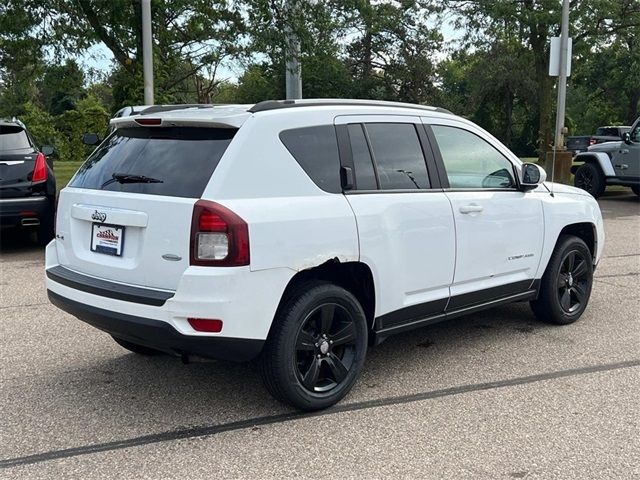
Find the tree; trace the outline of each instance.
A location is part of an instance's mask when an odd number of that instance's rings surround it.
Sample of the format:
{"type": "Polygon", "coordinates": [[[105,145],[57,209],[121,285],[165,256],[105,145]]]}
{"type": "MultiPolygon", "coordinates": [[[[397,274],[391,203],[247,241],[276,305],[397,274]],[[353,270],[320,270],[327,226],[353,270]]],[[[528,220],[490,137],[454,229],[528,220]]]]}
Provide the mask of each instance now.
{"type": "MultiPolygon", "coordinates": [[[[453,9],[459,16],[457,26],[466,29],[466,47],[489,44],[497,40],[515,40],[531,53],[533,69],[531,73],[537,87],[535,102],[537,109],[538,125],[537,142],[540,160],[551,142],[553,103],[553,78],[548,76],[549,37],[559,35],[561,0],[506,0],[498,2],[490,2],[483,0],[447,0],[446,5],[453,9]]],[[[571,0],[571,34],[574,40],[573,45],[574,56],[589,55],[592,46],[616,33],[640,26],[638,16],[640,5],[636,0],[621,0],[614,2],[606,0],[571,0]]]]}
{"type": "Polygon", "coordinates": [[[51,115],[58,115],[68,110],[73,110],[83,94],[84,80],[85,82],[84,73],[74,60],[68,59],[64,64],[58,65],[46,66],[42,80],[38,86],[40,100],[43,105],[51,115]]]}

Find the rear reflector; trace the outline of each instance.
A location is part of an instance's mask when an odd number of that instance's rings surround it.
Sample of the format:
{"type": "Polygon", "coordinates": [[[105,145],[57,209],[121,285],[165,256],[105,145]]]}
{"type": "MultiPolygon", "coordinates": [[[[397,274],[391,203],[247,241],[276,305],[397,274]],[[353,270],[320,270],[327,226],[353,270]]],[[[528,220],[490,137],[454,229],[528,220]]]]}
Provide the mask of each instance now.
{"type": "Polygon", "coordinates": [[[194,330],[201,332],[219,333],[222,329],[223,325],[223,321],[218,319],[189,318],[188,317],[188,321],[194,330]]]}
{"type": "Polygon", "coordinates": [[[42,153],[38,153],[36,159],[35,165],[32,177],[32,182],[39,182],[47,180],[47,168],[45,155],[42,153]]]}

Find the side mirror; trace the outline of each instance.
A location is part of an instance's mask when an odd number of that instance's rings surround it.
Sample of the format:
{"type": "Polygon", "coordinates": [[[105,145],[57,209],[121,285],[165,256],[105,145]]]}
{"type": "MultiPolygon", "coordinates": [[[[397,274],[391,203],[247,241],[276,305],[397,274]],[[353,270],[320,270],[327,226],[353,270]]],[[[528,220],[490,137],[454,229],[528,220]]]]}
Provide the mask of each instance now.
{"type": "Polygon", "coordinates": [[[42,145],[41,152],[47,157],[48,157],[54,154],[54,147],[49,145],[44,145],[43,147],[42,145]]]}
{"type": "Polygon", "coordinates": [[[520,183],[520,186],[523,191],[531,190],[536,188],[543,183],[546,179],[546,174],[545,170],[536,164],[532,163],[524,163],[522,167],[520,183]]]}
{"type": "Polygon", "coordinates": [[[90,145],[88,146],[97,145],[100,141],[100,140],[98,136],[94,133],[87,133],[83,135],[82,140],[85,145],[90,145]]]}
{"type": "Polygon", "coordinates": [[[625,144],[631,144],[631,136],[629,132],[624,132],[622,136],[622,140],[623,140],[625,144]]]}

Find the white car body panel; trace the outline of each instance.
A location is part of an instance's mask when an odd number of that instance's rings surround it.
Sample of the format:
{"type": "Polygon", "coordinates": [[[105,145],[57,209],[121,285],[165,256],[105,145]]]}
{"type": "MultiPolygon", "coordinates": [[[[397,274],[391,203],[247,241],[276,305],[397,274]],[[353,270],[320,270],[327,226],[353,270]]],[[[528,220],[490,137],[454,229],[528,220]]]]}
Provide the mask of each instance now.
{"type": "MultiPolygon", "coordinates": [[[[65,298],[114,312],[166,322],[185,335],[265,340],[284,291],[295,274],[336,259],[340,262],[362,262],[370,268],[374,279],[376,317],[410,307],[511,283],[541,279],[562,228],[575,223],[595,224],[597,240],[594,264],[601,256],[604,237],[601,213],[594,199],[572,187],[554,186],[554,197],[543,185],[530,192],[447,191],[439,190],[393,193],[388,192],[335,194],[320,190],[277,137],[284,130],[308,126],[340,124],[352,121],[393,121],[458,126],[483,137],[511,161],[518,173],[523,167],[519,159],[496,139],[470,122],[445,113],[391,106],[316,106],[250,113],[245,106],[231,106],[218,113],[191,110],[157,113],[165,125],[226,125],[240,128],[219,163],[200,198],[216,202],[235,212],[248,224],[251,261],[248,267],[197,267],[189,265],[190,234],[193,206],[198,199],[114,192],[67,187],[61,191],[57,221],[57,238],[46,248],[47,269],[60,265],[82,274],[119,283],[176,292],[161,308],[89,294],[47,279],[47,288],[65,298]],[[107,214],[113,223],[126,226],[124,257],[103,256],[89,250],[91,215],[96,209],[107,214]],[[195,332],[186,318],[224,318],[224,330],[217,334],[195,332]],[[460,214],[460,207],[475,203],[484,210],[477,214],[460,214]],[[179,261],[164,261],[165,253],[180,257],[179,261]]],[[[138,116],[115,121],[113,125],[130,125],[138,116]]]]}
{"type": "Polygon", "coordinates": [[[516,191],[455,191],[446,193],[452,205],[456,229],[456,265],[454,281],[451,287],[451,296],[459,295],[512,283],[534,279],[541,256],[545,228],[541,200],[534,195],[516,191]],[[467,206],[477,206],[483,210],[479,212],[460,213],[467,206]]]}

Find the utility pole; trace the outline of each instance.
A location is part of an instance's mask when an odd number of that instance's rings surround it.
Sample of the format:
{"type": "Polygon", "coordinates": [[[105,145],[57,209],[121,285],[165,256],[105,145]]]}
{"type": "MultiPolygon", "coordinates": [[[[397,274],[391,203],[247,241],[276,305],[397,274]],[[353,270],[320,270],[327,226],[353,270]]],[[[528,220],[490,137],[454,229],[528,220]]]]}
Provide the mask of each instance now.
{"type": "Polygon", "coordinates": [[[152,34],[151,9],[150,0],[141,0],[142,4],[142,36],[144,91],[144,101],[145,105],[154,105],[154,90],[153,67],[152,34]]]}
{"type": "Polygon", "coordinates": [[[561,26],[560,49],[560,63],[558,79],[557,112],[556,119],[554,149],[561,150],[565,148],[564,139],[566,96],[567,74],[569,39],[569,0],[563,0],[561,26]]]}
{"type": "Polygon", "coordinates": [[[290,25],[290,21],[291,17],[299,12],[298,4],[299,0],[287,0],[286,9],[287,14],[285,19],[286,23],[287,42],[286,61],[286,99],[302,99],[302,90],[301,67],[299,60],[300,54],[300,42],[298,37],[293,31],[290,25]]]}

